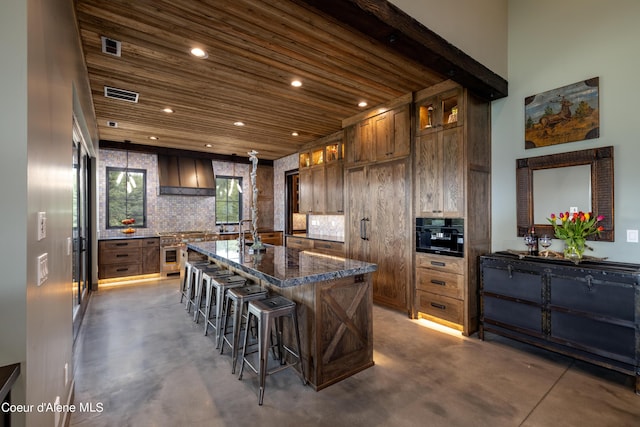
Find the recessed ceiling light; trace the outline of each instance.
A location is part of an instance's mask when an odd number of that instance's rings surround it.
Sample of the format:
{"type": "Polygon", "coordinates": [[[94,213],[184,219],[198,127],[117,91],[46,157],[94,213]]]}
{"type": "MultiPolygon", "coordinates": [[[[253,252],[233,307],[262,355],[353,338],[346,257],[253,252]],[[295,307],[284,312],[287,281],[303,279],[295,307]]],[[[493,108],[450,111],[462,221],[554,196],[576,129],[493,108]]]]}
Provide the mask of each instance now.
{"type": "Polygon", "coordinates": [[[233,126],[238,126],[240,127],[245,125],[245,123],[241,121],[237,121],[233,123],[235,125],[233,126]]]}
{"type": "Polygon", "coordinates": [[[298,80],[293,80],[291,83],[292,86],[296,87],[300,87],[302,86],[302,82],[298,80]]]}
{"type": "Polygon", "coordinates": [[[205,59],[209,57],[208,56],[207,52],[202,49],[198,47],[195,47],[190,50],[190,52],[191,54],[196,57],[201,59],[205,59]]]}
{"type": "Polygon", "coordinates": [[[162,111],[166,113],[172,113],[175,111],[172,109],[173,108],[167,107],[162,110],[162,111]]]}
{"type": "Polygon", "coordinates": [[[212,144],[205,144],[204,146],[207,148],[211,148],[212,146],[212,144]]]}
{"type": "Polygon", "coordinates": [[[155,136],[150,136],[149,139],[154,140],[158,140],[159,138],[155,136]]]}
{"type": "Polygon", "coordinates": [[[362,101],[358,103],[358,106],[361,107],[366,107],[368,105],[366,101],[362,101]]]}
{"type": "Polygon", "coordinates": [[[295,137],[295,136],[299,136],[299,133],[294,131],[294,132],[291,133],[291,135],[295,137]]]}

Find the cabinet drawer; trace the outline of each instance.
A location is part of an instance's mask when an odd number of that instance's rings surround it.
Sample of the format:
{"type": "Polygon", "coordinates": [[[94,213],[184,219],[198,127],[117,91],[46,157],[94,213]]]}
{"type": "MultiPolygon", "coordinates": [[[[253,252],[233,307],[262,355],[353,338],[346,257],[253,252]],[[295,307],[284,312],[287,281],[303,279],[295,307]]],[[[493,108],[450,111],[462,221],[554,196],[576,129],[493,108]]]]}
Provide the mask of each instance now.
{"type": "Polygon", "coordinates": [[[123,248],[123,249],[103,251],[99,251],[99,264],[111,264],[134,263],[139,263],[141,259],[141,255],[140,248],[123,248]]]}
{"type": "Polygon", "coordinates": [[[512,297],[541,304],[543,295],[542,286],[542,276],[536,272],[519,271],[515,269],[508,269],[488,268],[486,267],[482,269],[482,290],[485,292],[512,297]]]}
{"type": "Polygon", "coordinates": [[[542,307],[530,304],[525,304],[507,300],[489,297],[484,296],[482,300],[482,312],[483,322],[488,323],[493,323],[497,322],[506,325],[507,328],[515,327],[525,329],[536,334],[542,334],[542,307]]]}
{"type": "Polygon", "coordinates": [[[340,242],[318,241],[314,241],[314,245],[313,247],[315,251],[325,254],[339,256],[344,256],[344,244],[340,242]]]}
{"type": "Polygon", "coordinates": [[[291,248],[304,250],[305,249],[309,249],[313,248],[313,240],[308,239],[304,238],[291,237],[287,237],[286,244],[286,246],[291,248]]]}
{"type": "Polygon", "coordinates": [[[561,307],[593,314],[608,316],[627,321],[633,322],[636,316],[635,295],[635,286],[631,284],[596,281],[592,275],[588,275],[590,281],[583,277],[570,278],[564,277],[551,277],[550,304],[556,307],[561,307]]]}
{"type": "Polygon", "coordinates": [[[417,305],[418,311],[423,313],[449,321],[458,324],[462,324],[463,320],[463,302],[460,300],[423,291],[417,291],[417,305]]]}
{"type": "Polygon", "coordinates": [[[140,246],[143,247],[151,247],[158,246],[159,248],[160,243],[160,239],[158,238],[147,238],[143,239],[140,239],[140,246]]]}
{"type": "Polygon", "coordinates": [[[146,239],[117,239],[119,240],[100,241],[100,250],[108,250],[128,248],[137,248],[141,247],[142,240],[148,240],[146,239]]]}
{"type": "Polygon", "coordinates": [[[464,276],[456,274],[435,270],[418,268],[416,272],[416,285],[417,289],[454,298],[461,299],[463,298],[464,281],[464,276]]]}
{"type": "Polygon", "coordinates": [[[437,270],[459,274],[464,274],[464,259],[455,257],[445,256],[435,254],[421,253],[416,253],[416,267],[437,269],[437,270]]]}
{"type": "Polygon", "coordinates": [[[266,244],[278,245],[278,246],[282,245],[282,233],[280,232],[260,232],[259,235],[261,239],[262,242],[266,244]]]}
{"type": "Polygon", "coordinates": [[[124,263],[120,264],[114,264],[100,265],[99,270],[99,278],[104,279],[120,277],[128,276],[137,275],[141,274],[141,267],[140,263],[124,263]]]}

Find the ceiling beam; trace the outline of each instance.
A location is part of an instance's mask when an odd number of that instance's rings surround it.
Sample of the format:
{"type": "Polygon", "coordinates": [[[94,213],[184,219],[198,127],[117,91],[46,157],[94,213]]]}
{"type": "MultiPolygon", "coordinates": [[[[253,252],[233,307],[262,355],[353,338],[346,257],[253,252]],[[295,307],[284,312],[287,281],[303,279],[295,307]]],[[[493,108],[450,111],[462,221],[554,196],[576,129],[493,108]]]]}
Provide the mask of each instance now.
{"type": "Polygon", "coordinates": [[[393,50],[453,80],[485,100],[490,101],[508,96],[508,81],[496,74],[392,4],[385,0],[291,0],[299,5],[307,5],[328,15],[337,21],[356,29],[365,35],[384,44],[393,50]]]}

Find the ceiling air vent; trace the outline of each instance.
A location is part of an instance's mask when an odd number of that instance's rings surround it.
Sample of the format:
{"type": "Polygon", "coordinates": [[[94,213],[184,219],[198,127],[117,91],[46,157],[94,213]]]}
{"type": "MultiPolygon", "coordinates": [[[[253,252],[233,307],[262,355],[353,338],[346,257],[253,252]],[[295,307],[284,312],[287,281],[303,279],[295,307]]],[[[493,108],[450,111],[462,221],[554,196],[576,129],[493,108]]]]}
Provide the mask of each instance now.
{"type": "Polygon", "coordinates": [[[111,98],[130,102],[137,103],[139,95],[138,93],[122,89],[105,86],[104,89],[104,97],[111,98]]]}
{"type": "Polygon", "coordinates": [[[119,57],[121,56],[121,42],[119,41],[102,36],[101,38],[102,44],[102,53],[108,54],[119,57]]]}

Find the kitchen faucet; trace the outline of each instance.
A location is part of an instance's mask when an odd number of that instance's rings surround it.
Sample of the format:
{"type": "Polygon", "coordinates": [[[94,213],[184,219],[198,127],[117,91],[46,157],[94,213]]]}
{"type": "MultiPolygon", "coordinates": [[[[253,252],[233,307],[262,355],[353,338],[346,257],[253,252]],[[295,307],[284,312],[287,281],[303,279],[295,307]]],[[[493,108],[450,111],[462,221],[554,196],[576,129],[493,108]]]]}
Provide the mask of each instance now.
{"type": "Polygon", "coordinates": [[[243,219],[241,220],[240,220],[238,225],[239,231],[239,235],[238,240],[241,248],[243,249],[244,247],[245,242],[245,238],[243,229],[242,224],[246,222],[252,222],[252,220],[250,219],[243,219]]]}

